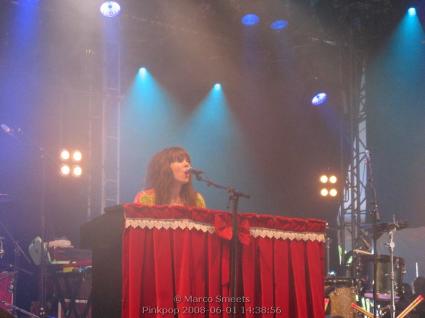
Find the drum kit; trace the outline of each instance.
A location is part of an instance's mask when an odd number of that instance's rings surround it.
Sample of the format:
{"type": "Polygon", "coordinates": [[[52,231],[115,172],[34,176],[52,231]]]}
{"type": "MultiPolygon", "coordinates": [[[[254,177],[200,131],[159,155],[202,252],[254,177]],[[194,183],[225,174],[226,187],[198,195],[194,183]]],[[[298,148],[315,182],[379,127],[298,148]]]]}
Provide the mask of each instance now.
{"type": "MultiPolygon", "coordinates": [[[[1,270],[0,273],[0,308],[6,311],[9,311],[9,305],[14,303],[14,293],[15,271],[1,270]]],[[[5,255],[5,237],[0,237],[0,261],[5,255]]],[[[0,203],[8,203],[11,201],[10,196],[6,194],[0,193],[0,203]]]]}
{"type": "Polygon", "coordinates": [[[392,223],[379,223],[376,229],[379,236],[384,233],[389,233],[389,241],[385,244],[389,249],[389,255],[377,255],[365,249],[354,249],[350,252],[346,254],[340,274],[327,277],[325,284],[325,294],[331,302],[328,310],[330,317],[349,318],[356,317],[356,308],[360,309],[357,313],[364,317],[395,317],[395,302],[399,300],[403,295],[404,291],[403,286],[403,277],[406,272],[406,266],[403,258],[394,256],[394,245],[393,235],[395,230],[400,230],[407,227],[407,223],[396,222],[392,223]],[[355,306],[359,302],[364,306],[355,306]],[[364,311],[365,306],[370,311],[364,311]]]}

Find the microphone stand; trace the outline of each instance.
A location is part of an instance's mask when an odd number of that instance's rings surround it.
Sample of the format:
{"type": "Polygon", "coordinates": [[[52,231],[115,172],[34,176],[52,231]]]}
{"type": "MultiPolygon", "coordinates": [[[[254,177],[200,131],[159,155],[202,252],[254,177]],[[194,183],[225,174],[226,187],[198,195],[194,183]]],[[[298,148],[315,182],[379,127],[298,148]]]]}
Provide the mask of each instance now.
{"type": "MultiPolygon", "coordinates": [[[[203,176],[201,171],[196,172],[192,172],[195,176],[198,181],[203,182],[209,187],[213,187],[221,190],[225,190],[229,195],[228,199],[229,201],[228,207],[232,214],[232,224],[233,232],[231,246],[231,284],[230,297],[236,297],[230,299],[235,299],[238,295],[238,260],[239,256],[238,235],[238,206],[240,197],[244,198],[249,199],[250,195],[237,191],[235,188],[218,184],[214,182],[203,176]]],[[[233,302],[232,315],[234,317],[239,317],[238,312],[236,306],[238,302],[233,302]]]]}

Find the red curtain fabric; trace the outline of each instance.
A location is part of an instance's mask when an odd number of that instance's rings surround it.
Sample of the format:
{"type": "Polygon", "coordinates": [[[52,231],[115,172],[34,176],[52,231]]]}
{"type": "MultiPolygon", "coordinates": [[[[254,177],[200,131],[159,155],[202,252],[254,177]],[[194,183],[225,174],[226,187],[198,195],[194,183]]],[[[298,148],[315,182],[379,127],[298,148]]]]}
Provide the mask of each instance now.
{"type": "Polygon", "coordinates": [[[249,300],[245,305],[244,313],[248,317],[324,318],[324,247],[323,242],[326,223],[320,220],[291,218],[267,215],[241,214],[239,218],[240,230],[239,236],[247,236],[247,233],[255,228],[268,231],[269,237],[253,237],[251,232],[249,241],[241,245],[241,252],[243,293],[249,300]],[[298,239],[284,239],[276,237],[293,235],[298,239]],[[320,242],[314,239],[323,238],[320,242]]]}
{"type": "Polygon", "coordinates": [[[221,317],[222,311],[226,312],[226,308],[215,297],[229,296],[230,243],[231,235],[231,216],[227,213],[195,208],[191,209],[180,207],[146,207],[135,205],[126,205],[125,210],[125,218],[135,220],[136,227],[126,227],[123,236],[123,298],[122,317],[130,318],[149,317],[174,317],[177,312],[179,317],[205,317],[207,312],[216,317],[221,317]],[[154,223],[162,221],[177,224],[189,220],[199,224],[209,226],[215,230],[213,234],[199,230],[181,229],[172,229],[158,228],[164,225],[160,223],[150,229],[137,227],[137,220],[150,220],[154,223]]]}
{"type": "Polygon", "coordinates": [[[131,204],[124,206],[126,223],[123,238],[123,265],[122,318],[157,317],[229,317],[233,300],[239,302],[238,317],[275,317],[306,318],[324,317],[323,302],[323,242],[308,238],[314,233],[323,235],[325,225],[324,221],[299,219],[250,214],[240,214],[239,219],[240,262],[239,299],[234,299],[230,299],[230,261],[232,230],[231,216],[228,212],[203,209],[165,206],[150,207],[131,204]],[[288,233],[291,238],[283,239],[288,233]]]}

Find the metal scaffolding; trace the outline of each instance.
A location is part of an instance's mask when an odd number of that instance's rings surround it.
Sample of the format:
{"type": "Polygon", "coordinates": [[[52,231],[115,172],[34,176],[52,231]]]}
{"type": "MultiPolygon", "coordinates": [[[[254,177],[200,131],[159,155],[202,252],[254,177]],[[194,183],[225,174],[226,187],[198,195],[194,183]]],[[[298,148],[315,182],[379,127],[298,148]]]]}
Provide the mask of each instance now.
{"type": "Polygon", "coordinates": [[[120,185],[119,181],[120,177],[120,120],[121,98],[121,82],[120,75],[121,71],[120,58],[120,47],[119,43],[106,43],[103,57],[103,68],[104,72],[103,81],[102,106],[102,128],[101,147],[102,151],[101,168],[101,212],[106,207],[115,205],[120,202],[120,185]]]}
{"type": "Polygon", "coordinates": [[[347,65],[346,72],[346,128],[343,133],[345,135],[341,144],[343,149],[345,143],[349,147],[347,152],[349,156],[346,161],[346,166],[344,188],[341,202],[338,213],[338,234],[339,264],[344,263],[344,258],[353,250],[366,247],[368,250],[371,245],[371,239],[364,226],[369,220],[369,215],[367,199],[368,185],[368,168],[369,156],[367,146],[367,135],[366,88],[366,60],[364,52],[360,50],[355,50],[352,46],[347,49],[347,55],[345,60],[347,65]]]}

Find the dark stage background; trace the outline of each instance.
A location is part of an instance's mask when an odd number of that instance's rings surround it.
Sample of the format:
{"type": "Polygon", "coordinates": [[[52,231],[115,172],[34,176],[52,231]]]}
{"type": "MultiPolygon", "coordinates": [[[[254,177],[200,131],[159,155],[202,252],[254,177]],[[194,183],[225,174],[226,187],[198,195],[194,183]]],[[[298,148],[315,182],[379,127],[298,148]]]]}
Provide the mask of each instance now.
{"type": "MultiPolygon", "coordinates": [[[[13,127],[13,134],[0,133],[0,193],[9,194],[8,201],[0,204],[0,217],[25,249],[32,238],[40,234],[41,205],[45,199],[48,239],[66,236],[78,245],[78,226],[101,212],[98,208],[87,214],[87,204],[90,200],[88,175],[78,180],[64,179],[58,175],[58,153],[63,146],[71,146],[91,154],[91,161],[85,161],[84,171],[91,171],[92,178],[99,180],[101,147],[100,138],[101,100],[105,93],[102,83],[108,66],[104,62],[106,44],[117,46],[121,50],[119,82],[121,88],[120,193],[122,203],[132,201],[134,194],[142,188],[146,164],[155,152],[167,146],[182,145],[191,153],[194,166],[204,171],[211,179],[252,195],[251,199],[241,201],[241,210],[292,216],[321,218],[335,224],[339,201],[323,200],[319,195],[318,176],[325,171],[336,172],[342,181],[349,155],[346,62],[341,52],[346,44],[345,19],[333,19],[341,10],[332,6],[331,1],[267,1],[267,5],[262,1],[124,1],[121,15],[116,21],[100,17],[97,1],[12,1],[0,0],[0,123],[13,127]],[[240,24],[241,15],[255,11],[262,17],[259,26],[247,28],[240,24]],[[311,107],[311,95],[320,90],[327,90],[330,102],[322,107],[311,107]],[[288,19],[288,27],[280,31],[271,30],[268,25],[277,18],[288,19]],[[41,152],[46,166],[45,192],[43,197],[42,165],[41,152]],[[143,80],[138,71],[143,65],[149,71],[143,80]],[[214,91],[213,83],[221,83],[222,90],[214,91]],[[91,144],[89,126],[94,124],[91,144]]],[[[424,39],[419,34],[413,49],[408,44],[397,60],[382,60],[381,55],[401,19],[402,5],[398,3],[383,38],[359,44],[359,49],[366,49],[370,58],[367,78],[368,134],[382,216],[388,219],[395,213],[415,225],[424,225],[424,144],[424,39]],[[410,49],[416,50],[417,58],[411,59],[410,49]],[[406,78],[406,67],[413,72],[406,78]]],[[[196,187],[204,194],[209,208],[227,209],[227,194],[195,183],[196,187]]],[[[34,276],[21,280],[29,286],[19,300],[27,306],[29,295],[35,291],[34,276]]],[[[7,256],[2,261],[5,266],[12,261],[10,241],[7,256]]],[[[95,182],[90,194],[98,197],[100,184],[95,182]]],[[[35,268],[26,263],[26,267],[36,273],[35,268]]]]}

